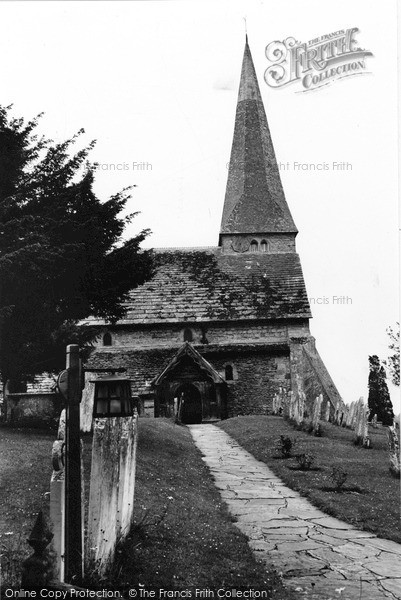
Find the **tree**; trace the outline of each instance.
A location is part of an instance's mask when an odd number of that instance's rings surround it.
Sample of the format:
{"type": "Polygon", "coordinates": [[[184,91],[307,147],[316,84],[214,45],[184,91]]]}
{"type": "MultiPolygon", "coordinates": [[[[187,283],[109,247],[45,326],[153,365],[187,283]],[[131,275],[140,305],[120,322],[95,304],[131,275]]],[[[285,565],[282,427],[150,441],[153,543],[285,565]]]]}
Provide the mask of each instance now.
{"type": "Polygon", "coordinates": [[[132,220],[136,213],[123,217],[122,213],[130,197],[130,187],[102,202],[93,193],[95,164],[89,162],[88,157],[94,142],[72,154],[73,147],[82,138],[83,130],[60,144],[36,135],[40,116],[28,122],[10,117],[10,107],[0,107],[0,370],[3,380],[18,379],[46,370],[57,370],[63,366],[66,343],[82,343],[93,337],[93,329],[77,327],[78,321],[92,315],[113,322],[122,317],[129,291],[150,277],[152,269],[151,251],[140,251],[140,244],[149,233],[146,229],[125,242],[122,237],[126,224],[132,220]]]}
{"type": "Polygon", "coordinates": [[[368,383],[369,387],[368,406],[370,410],[369,419],[370,421],[376,413],[377,419],[387,426],[393,424],[394,415],[393,408],[386,381],[386,373],[377,355],[369,356],[369,366],[370,370],[368,383]]]}
{"type": "Polygon", "coordinates": [[[392,383],[397,386],[401,385],[400,384],[400,325],[397,321],[396,328],[388,327],[386,331],[390,339],[389,348],[392,352],[392,353],[384,363],[388,367],[390,374],[392,383]]]}

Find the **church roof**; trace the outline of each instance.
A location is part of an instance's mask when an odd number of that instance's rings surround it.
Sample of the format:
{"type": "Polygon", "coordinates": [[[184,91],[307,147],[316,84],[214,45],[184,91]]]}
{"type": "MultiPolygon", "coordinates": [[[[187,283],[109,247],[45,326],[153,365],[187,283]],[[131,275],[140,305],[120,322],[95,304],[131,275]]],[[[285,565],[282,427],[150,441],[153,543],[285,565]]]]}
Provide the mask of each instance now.
{"type": "Polygon", "coordinates": [[[185,342],[159,375],[153,379],[152,384],[156,386],[165,378],[167,374],[175,369],[183,358],[187,356],[202,370],[205,371],[214,383],[225,383],[225,381],[206,359],[188,342],[185,342]]]}
{"type": "MultiPolygon", "coordinates": [[[[311,317],[300,261],[297,253],[275,254],[264,253],[232,254],[223,254],[220,248],[210,248],[200,251],[189,249],[155,251],[156,270],[153,278],[130,293],[130,297],[126,304],[127,315],[117,323],[136,325],[171,323],[264,319],[303,318],[311,317]]],[[[94,319],[86,322],[95,325],[102,325],[105,321],[94,319]]]]}
{"type": "Polygon", "coordinates": [[[298,233],[285,199],[274,149],[248,42],[246,40],[237,105],[234,133],[220,234],[247,233],[298,233]]]}

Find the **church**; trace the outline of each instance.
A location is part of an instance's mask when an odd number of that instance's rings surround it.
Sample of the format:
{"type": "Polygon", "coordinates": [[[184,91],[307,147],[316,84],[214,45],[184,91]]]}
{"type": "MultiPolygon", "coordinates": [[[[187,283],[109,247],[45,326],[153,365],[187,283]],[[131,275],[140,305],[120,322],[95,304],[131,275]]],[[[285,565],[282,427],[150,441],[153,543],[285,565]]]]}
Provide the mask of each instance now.
{"type": "Polygon", "coordinates": [[[277,393],[305,394],[307,411],[318,394],[330,403],[333,412],[341,398],[317,350],[309,329],[310,310],[299,256],[296,251],[297,229],[286,201],[250,49],[246,40],[240,80],[233,139],[219,239],[217,247],[154,249],[155,273],[152,279],[131,292],[125,317],[113,325],[98,319],[88,319],[86,323],[97,328],[99,333],[94,349],[85,367],[87,381],[83,399],[85,412],[91,415],[93,408],[93,382],[100,373],[118,371],[131,380],[132,396],[137,399],[142,412],[154,416],[179,416],[182,423],[197,423],[240,415],[271,413],[273,398],[277,393]]]}

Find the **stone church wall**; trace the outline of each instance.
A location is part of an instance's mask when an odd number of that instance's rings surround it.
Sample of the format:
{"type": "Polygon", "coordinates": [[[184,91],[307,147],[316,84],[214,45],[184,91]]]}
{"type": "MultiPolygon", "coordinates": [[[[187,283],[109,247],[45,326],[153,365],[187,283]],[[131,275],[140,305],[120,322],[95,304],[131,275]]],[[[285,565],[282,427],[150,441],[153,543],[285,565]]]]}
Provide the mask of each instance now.
{"type": "Polygon", "coordinates": [[[111,352],[118,351],[125,348],[142,350],[148,348],[178,348],[184,343],[184,332],[189,329],[193,337],[191,341],[196,345],[201,344],[205,335],[209,344],[240,343],[248,342],[277,343],[285,342],[290,337],[295,335],[302,336],[309,335],[307,320],[298,324],[282,324],[278,323],[262,324],[235,323],[207,324],[186,324],[162,326],[144,327],[125,326],[124,328],[105,328],[103,332],[110,331],[112,338],[112,346],[103,346],[101,334],[96,343],[96,348],[101,351],[111,352]]]}
{"type": "Polygon", "coordinates": [[[250,250],[250,245],[252,241],[256,241],[259,245],[258,251],[261,251],[262,246],[262,242],[266,242],[266,252],[274,254],[287,253],[296,253],[295,238],[294,234],[280,234],[276,235],[272,234],[259,234],[261,233],[252,235],[250,234],[226,235],[228,234],[223,235],[221,240],[223,253],[233,253],[232,242],[239,239],[243,240],[244,246],[248,246],[247,254],[250,250]]]}
{"type": "Polygon", "coordinates": [[[224,367],[228,364],[233,366],[235,380],[227,382],[228,389],[227,398],[228,417],[251,414],[271,414],[273,397],[278,392],[280,387],[290,389],[291,380],[289,356],[273,356],[269,354],[255,353],[241,353],[232,355],[223,355],[219,358],[210,359],[206,354],[205,358],[224,376],[224,367]]]}
{"type": "MultiPolygon", "coordinates": [[[[280,386],[290,390],[290,361],[284,346],[279,348],[275,351],[266,347],[262,350],[255,346],[248,349],[241,349],[237,350],[232,346],[225,349],[217,346],[206,346],[197,348],[209,363],[224,377],[225,367],[229,364],[233,366],[234,380],[227,382],[228,390],[228,417],[240,414],[264,414],[271,412],[273,396],[277,393],[280,386]]],[[[94,352],[86,365],[86,369],[100,369],[127,368],[125,374],[132,380],[132,395],[138,395],[143,387],[161,372],[176,353],[176,348],[168,348],[137,351],[133,350],[114,352],[94,352]]]]}

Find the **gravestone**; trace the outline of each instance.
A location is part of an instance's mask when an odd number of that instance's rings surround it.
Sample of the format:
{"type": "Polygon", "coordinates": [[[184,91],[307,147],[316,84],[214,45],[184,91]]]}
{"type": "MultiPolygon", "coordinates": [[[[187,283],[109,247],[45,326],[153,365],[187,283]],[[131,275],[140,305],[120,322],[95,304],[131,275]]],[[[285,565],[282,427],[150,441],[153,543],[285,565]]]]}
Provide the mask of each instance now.
{"type": "Polygon", "coordinates": [[[400,454],[399,439],[396,425],[388,426],[388,444],[390,464],[389,468],[391,473],[395,477],[400,477],[400,454]]]}
{"type": "Polygon", "coordinates": [[[317,397],[316,397],[314,402],[312,419],[313,431],[314,435],[319,435],[321,434],[320,427],[320,422],[321,410],[323,399],[323,395],[321,394],[317,397]]]}

